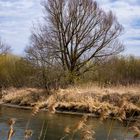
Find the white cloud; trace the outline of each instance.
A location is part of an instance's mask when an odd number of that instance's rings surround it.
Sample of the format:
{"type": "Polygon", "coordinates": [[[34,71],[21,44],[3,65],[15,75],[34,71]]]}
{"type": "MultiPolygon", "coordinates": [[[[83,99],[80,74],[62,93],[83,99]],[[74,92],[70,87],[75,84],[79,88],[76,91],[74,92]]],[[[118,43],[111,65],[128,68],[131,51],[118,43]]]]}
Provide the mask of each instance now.
{"type": "Polygon", "coordinates": [[[140,41],[138,40],[140,37],[140,23],[137,23],[139,27],[136,28],[135,22],[136,24],[137,20],[140,20],[140,0],[97,0],[103,9],[106,11],[112,10],[115,14],[117,17],[119,22],[123,25],[125,30],[123,35],[121,39],[123,39],[122,40],[126,46],[126,53],[132,53],[140,56],[140,41]],[[131,46],[133,47],[130,47],[131,46]]]}
{"type": "Polygon", "coordinates": [[[40,5],[40,0],[0,0],[0,34],[5,41],[9,43],[12,47],[15,54],[16,53],[21,54],[23,50],[28,43],[28,39],[30,35],[30,30],[32,26],[33,21],[34,22],[41,17],[42,13],[42,9],[40,5]]]}
{"type": "MultiPolygon", "coordinates": [[[[13,46],[13,51],[17,53],[21,53],[21,52],[28,43],[28,39],[30,35],[30,30],[32,26],[33,21],[34,22],[41,17],[42,17],[42,8],[40,4],[41,0],[0,0],[0,34],[7,42],[13,46]]],[[[129,47],[132,45],[134,49],[140,52],[140,41],[137,40],[140,38],[140,23],[136,20],[140,20],[140,0],[97,0],[102,8],[106,11],[112,10],[114,12],[118,19],[120,23],[124,26],[125,30],[123,35],[121,39],[127,47],[126,51],[128,54],[129,50],[132,52],[132,47],[129,47]],[[137,22],[138,26],[136,29],[136,27],[135,23],[137,22]]]]}
{"type": "Polygon", "coordinates": [[[17,8],[15,9],[24,8],[22,7],[27,8],[28,8],[32,7],[34,3],[32,2],[34,1],[28,0],[23,0],[21,1],[11,1],[13,2],[9,1],[0,1],[1,8],[17,8]]]}

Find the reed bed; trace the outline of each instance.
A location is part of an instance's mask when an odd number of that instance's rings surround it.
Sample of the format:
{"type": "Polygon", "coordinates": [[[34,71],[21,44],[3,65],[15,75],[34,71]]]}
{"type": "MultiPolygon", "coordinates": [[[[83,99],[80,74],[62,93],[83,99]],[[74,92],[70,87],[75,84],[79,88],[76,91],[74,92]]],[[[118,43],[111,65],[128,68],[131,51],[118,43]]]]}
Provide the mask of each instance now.
{"type": "Polygon", "coordinates": [[[118,115],[123,113],[123,119],[125,119],[131,116],[133,112],[136,112],[132,115],[135,116],[139,116],[140,114],[140,86],[132,85],[128,87],[121,86],[115,87],[101,88],[97,86],[92,84],[87,84],[89,85],[84,85],[80,86],[70,87],[66,89],[62,89],[51,91],[50,95],[47,94],[45,90],[39,89],[30,88],[24,89],[9,89],[5,95],[3,95],[2,102],[6,103],[15,104],[20,106],[24,106],[35,107],[41,109],[45,109],[51,111],[49,112],[64,111],[71,112],[86,113],[90,113],[99,116],[99,115],[105,113],[103,114],[107,117],[116,117],[119,119],[118,115]],[[123,109],[121,111],[120,109],[123,105],[123,109]]]}

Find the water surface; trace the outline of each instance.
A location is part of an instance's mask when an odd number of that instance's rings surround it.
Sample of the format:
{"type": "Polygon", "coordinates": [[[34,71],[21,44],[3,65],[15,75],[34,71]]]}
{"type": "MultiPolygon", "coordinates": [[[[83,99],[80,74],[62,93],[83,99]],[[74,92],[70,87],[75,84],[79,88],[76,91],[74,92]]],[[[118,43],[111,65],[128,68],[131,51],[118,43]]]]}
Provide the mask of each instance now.
{"type": "MultiPolygon", "coordinates": [[[[32,118],[29,124],[29,129],[32,129],[33,131],[33,135],[30,140],[38,140],[38,137],[40,133],[40,131],[42,127],[43,122],[45,121],[45,127],[47,131],[46,135],[44,135],[45,139],[46,140],[59,140],[65,135],[64,130],[66,126],[74,126],[81,118],[81,116],[73,115],[56,114],[52,114],[45,112],[39,112],[36,117],[32,118]]],[[[16,132],[12,140],[23,140],[24,138],[24,132],[26,128],[27,123],[29,119],[31,112],[30,110],[27,110],[12,108],[1,106],[0,107],[0,140],[6,140],[7,138],[8,129],[7,120],[10,118],[16,118],[17,120],[15,126],[15,130],[16,132]]],[[[108,133],[110,128],[111,120],[109,120],[104,123],[99,123],[101,122],[97,119],[93,118],[89,118],[87,123],[96,133],[95,138],[96,136],[96,140],[106,140],[107,136],[108,133]]],[[[125,139],[123,139],[124,133],[126,129],[121,123],[115,122],[113,126],[109,140],[133,140],[133,134],[131,133],[128,134],[125,139]]],[[[81,139],[79,135],[81,134],[76,134],[74,140],[78,140],[81,139]]],[[[136,139],[135,140],[139,140],[140,140],[140,138],[136,139]]],[[[64,139],[67,140],[68,140],[68,138],[64,139]]]]}

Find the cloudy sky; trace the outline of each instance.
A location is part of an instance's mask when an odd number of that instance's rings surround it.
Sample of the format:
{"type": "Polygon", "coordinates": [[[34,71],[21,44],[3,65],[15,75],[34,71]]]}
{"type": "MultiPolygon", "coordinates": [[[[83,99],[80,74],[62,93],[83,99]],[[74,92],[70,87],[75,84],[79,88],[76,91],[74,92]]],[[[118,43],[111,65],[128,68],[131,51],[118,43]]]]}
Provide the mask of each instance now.
{"type": "MultiPolygon", "coordinates": [[[[0,0],[0,35],[4,41],[11,45],[12,49],[15,54],[22,55],[25,47],[28,43],[32,24],[39,20],[42,15],[42,8],[40,5],[40,1],[42,0],[0,0]]],[[[126,47],[125,54],[134,54],[132,55],[140,56],[140,0],[97,0],[97,1],[101,6],[104,10],[109,11],[107,10],[112,10],[118,18],[119,22],[124,26],[125,30],[123,35],[121,38],[122,42],[124,43],[126,47]]]]}

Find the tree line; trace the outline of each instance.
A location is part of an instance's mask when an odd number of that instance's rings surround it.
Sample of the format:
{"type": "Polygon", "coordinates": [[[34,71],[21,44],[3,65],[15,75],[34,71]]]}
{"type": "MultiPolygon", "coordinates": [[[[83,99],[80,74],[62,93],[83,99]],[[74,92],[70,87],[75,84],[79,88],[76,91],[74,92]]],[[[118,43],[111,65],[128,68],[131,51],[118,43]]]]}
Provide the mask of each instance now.
{"type": "Polygon", "coordinates": [[[91,82],[95,82],[99,84],[101,86],[118,85],[126,85],[139,84],[140,82],[140,59],[139,57],[129,56],[122,56],[118,55],[120,56],[114,56],[108,59],[103,62],[96,65],[95,64],[93,70],[87,73],[81,77],[82,81],[84,82],[88,81],[91,82]]]}
{"type": "MultiPolygon", "coordinates": [[[[14,87],[18,88],[25,87],[33,87],[50,89],[52,88],[67,87],[70,83],[69,84],[68,79],[69,78],[64,75],[63,71],[56,66],[56,68],[48,68],[42,69],[42,67],[35,66],[27,60],[24,58],[19,57],[11,54],[7,54],[7,55],[0,56],[0,87],[8,88],[9,87],[14,87]]],[[[140,84],[140,58],[137,58],[133,56],[116,56],[110,58],[104,62],[96,64],[91,64],[89,65],[93,65],[92,69],[89,71],[83,74],[78,77],[76,76],[74,80],[75,84],[92,82],[96,83],[100,86],[122,85],[140,84]]]]}

